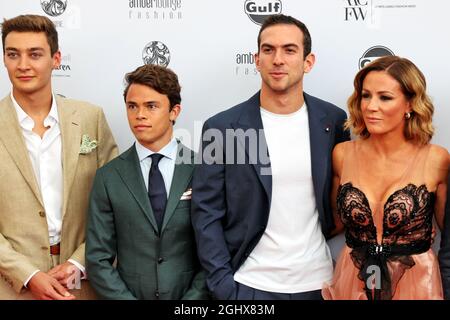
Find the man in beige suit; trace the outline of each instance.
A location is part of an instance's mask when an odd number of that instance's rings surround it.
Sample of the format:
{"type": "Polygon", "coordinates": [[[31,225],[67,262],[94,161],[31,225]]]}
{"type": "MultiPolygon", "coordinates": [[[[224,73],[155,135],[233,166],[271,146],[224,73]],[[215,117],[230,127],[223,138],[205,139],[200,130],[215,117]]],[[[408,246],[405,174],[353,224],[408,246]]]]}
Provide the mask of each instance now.
{"type": "Polygon", "coordinates": [[[89,192],[96,170],[117,155],[117,148],[102,110],[88,103],[62,98],[53,93],[51,83],[51,71],[60,65],[61,54],[58,48],[58,36],[54,24],[46,17],[31,15],[23,15],[4,21],[2,25],[2,38],[4,61],[12,86],[11,94],[0,101],[0,299],[86,299],[95,297],[85,278],[85,224],[89,192]]]}

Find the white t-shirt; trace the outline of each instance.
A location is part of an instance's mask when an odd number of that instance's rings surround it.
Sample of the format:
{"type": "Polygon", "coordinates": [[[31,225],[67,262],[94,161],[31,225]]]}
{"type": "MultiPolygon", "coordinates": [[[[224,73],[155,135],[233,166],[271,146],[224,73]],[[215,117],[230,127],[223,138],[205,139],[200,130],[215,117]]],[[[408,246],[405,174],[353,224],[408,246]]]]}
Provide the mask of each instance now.
{"type": "Polygon", "coordinates": [[[303,105],[298,111],[286,115],[274,114],[260,107],[264,131],[269,151],[272,173],[272,198],[268,224],[262,237],[247,259],[234,276],[235,281],[256,289],[273,292],[288,293],[297,293],[321,289],[324,283],[332,279],[333,268],[331,255],[325,239],[322,233],[315,199],[311,169],[311,157],[307,106],[303,105]]]}

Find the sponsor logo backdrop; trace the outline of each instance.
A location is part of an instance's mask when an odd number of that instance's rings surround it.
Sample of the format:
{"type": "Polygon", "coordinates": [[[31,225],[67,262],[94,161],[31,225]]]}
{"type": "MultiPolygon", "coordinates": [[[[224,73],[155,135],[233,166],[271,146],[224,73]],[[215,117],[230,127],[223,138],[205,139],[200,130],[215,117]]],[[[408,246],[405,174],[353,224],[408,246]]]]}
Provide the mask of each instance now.
{"type": "MultiPolygon", "coordinates": [[[[103,107],[121,151],[129,147],[134,140],[128,127],[122,95],[124,74],[145,63],[155,63],[168,66],[178,73],[182,88],[182,113],[176,124],[176,133],[188,145],[197,150],[202,122],[208,117],[250,97],[260,86],[260,79],[252,56],[257,50],[256,40],[261,20],[270,13],[282,13],[292,15],[303,21],[310,30],[317,61],[313,71],[305,77],[305,91],[336,104],[346,110],[346,101],[352,91],[353,78],[360,67],[379,56],[393,54],[409,58],[418,65],[427,78],[429,93],[435,104],[434,123],[437,131],[433,141],[450,149],[450,93],[447,80],[450,73],[450,44],[448,40],[450,2],[443,0],[331,0],[324,1],[272,0],[234,0],[230,1],[212,0],[20,0],[22,1],[0,1],[0,19],[28,13],[47,15],[57,26],[60,36],[60,46],[63,58],[61,67],[53,73],[54,91],[65,96],[90,101],[103,107]]],[[[6,96],[11,89],[5,68],[0,68],[0,97],[6,96]]]]}

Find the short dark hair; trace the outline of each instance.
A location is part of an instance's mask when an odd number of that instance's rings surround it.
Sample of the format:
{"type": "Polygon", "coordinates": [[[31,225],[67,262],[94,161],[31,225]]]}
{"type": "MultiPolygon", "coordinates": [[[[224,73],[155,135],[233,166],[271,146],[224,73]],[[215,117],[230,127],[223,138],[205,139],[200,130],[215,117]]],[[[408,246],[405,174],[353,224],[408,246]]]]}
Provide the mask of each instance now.
{"type": "Polygon", "coordinates": [[[10,19],[5,19],[1,25],[3,52],[5,54],[5,40],[7,35],[11,32],[34,32],[38,33],[42,32],[46,34],[47,41],[50,47],[52,57],[58,50],[58,34],[55,26],[53,22],[48,18],[44,16],[36,15],[20,15],[10,19]]]}
{"type": "Polygon", "coordinates": [[[271,15],[265,19],[259,31],[257,42],[258,46],[258,53],[260,49],[261,39],[261,33],[267,28],[272,26],[281,24],[294,25],[298,27],[303,34],[304,58],[311,53],[312,43],[311,37],[309,31],[304,23],[291,16],[280,14],[274,14],[276,15],[271,15]]]}
{"type": "Polygon", "coordinates": [[[126,74],[125,78],[126,86],[123,94],[125,102],[129,87],[133,84],[139,84],[147,86],[162,94],[167,95],[170,103],[170,110],[176,105],[181,103],[181,96],[180,94],[181,88],[179,84],[178,77],[171,69],[157,65],[149,64],[147,65],[142,65],[132,72],[126,74]]]}

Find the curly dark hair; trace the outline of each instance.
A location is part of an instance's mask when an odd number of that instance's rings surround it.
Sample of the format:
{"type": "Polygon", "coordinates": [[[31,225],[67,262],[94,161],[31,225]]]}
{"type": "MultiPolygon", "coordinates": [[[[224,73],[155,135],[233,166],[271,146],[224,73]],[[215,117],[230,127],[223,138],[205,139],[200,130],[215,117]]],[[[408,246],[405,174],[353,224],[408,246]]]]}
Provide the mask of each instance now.
{"type": "Polygon", "coordinates": [[[133,84],[139,84],[147,86],[162,94],[167,95],[170,103],[170,110],[176,105],[181,103],[181,96],[180,94],[181,88],[178,81],[178,77],[171,69],[157,65],[148,64],[139,67],[132,72],[126,74],[125,78],[126,86],[123,95],[125,101],[130,86],[133,84]]]}

